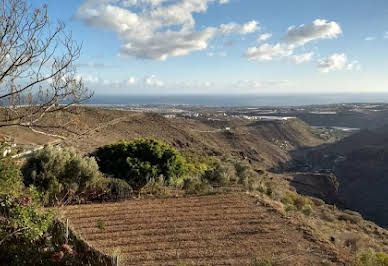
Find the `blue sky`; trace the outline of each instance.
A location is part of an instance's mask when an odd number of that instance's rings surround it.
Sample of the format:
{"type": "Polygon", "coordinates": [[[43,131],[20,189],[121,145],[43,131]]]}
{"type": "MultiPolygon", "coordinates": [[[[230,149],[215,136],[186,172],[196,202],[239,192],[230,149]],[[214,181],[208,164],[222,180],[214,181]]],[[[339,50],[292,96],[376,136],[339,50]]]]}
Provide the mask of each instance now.
{"type": "MultiPolygon", "coordinates": [[[[78,72],[88,86],[98,93],[133,94],[200,93],[246,94],[275,93],[331,93],[388,92],[388,1],[384,0],[295,0],[291,1],[277,0],[86,0],[47,0],[50,18],[64,21],[76,40],[83,43],[82,55],[78,63],[78,72]]],[[[42,5],[43,1],[31,0],[34,6],[42,5]]]]}

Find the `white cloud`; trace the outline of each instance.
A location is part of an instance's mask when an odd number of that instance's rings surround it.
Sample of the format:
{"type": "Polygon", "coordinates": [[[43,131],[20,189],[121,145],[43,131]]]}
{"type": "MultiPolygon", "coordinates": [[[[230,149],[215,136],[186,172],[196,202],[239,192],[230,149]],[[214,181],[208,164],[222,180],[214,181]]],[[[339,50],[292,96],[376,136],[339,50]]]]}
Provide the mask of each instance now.
{"type": "Polygon", "coordinates": [[[252,33],[257,31],[260,29],[259,24],[259,22],[253,20],[245,24],[241,25],[231,22],[233,23],[224,24],[220,25],[219,30],[221,34],[233,34],[231,33],[247,34],[252,33]]]}
{"type": "Polygon", "coordinates": [[[122,46],[122,52],[137,57],[158,60],[165,60],[170,56],[183,56],[195,51],[200,51],[207,48],[209,40],[215,35],[215,28],[208,28],[201,32],[173,32],[155,33],[151,38],[141,39],[134,39],[122,46]]]}
{"type": "Polygon", "coordinates": [[[294,55],[291,57],[294,62],[298,64],[305,62],[311,61],[313,57],[314,53],[313,52],[309,52],[309,53],[300,54],[296,55],[294,55]]]}
{"type": "Polygon", "coordinates": [[[137,82],[135,77],[130,77],[129,79],[128,77],[127,84],[128,85],[133,85],[137,83],[135,82],[137,82]]]}
{"type": "Polygon", "coordinates": [[[88,61],[90,62],[82,62],[77,64],[78,67],[91,68],[110,68],[114,66],[103,63],[100,63],[92,61],[88,61]]]}
{"type": "Polygon", "coordinates": [[[280,89],[289,87],[293,83],[288,80],[241,80],[237,82],[233,85],[237,88],[244,90],[265,89],[280,89]]]}
{"type": "Polygon", "coordinates": [[[215,86],[215,82],[210,81],[192,80],[185,80],[183,81],[178,81],[172,82],[167,86],[178,88],[176,89],[194,90],[194,91],[199,90],[205,88],[213,87],[215,86]]]}
{"type": "MultiPolygon", "coordinates": [[[[123,43],[120,54],[156,60],[165,60],[171,56],[183,56],[195,51],[201,51],[206,49],[210,40],[218,34],[222,33],[222,29],[217,27],[206,27],[201,30],[195,30],[195,20],[193,16],[196,13],[202,13],[206,12],[210,3],[214,3],[216,0],[113,0],[85,0],[76,11],[75,18],[81,20],[87,25],[92,27],[104,29],[116,32],[119,38],[123,43]]],[[[226,24],[224,31],[231,33],[247,34],[256,31],[259,27],[257,21],[252,21],[242,25],[232,23],[226,24]]],[[[225,4],[229,1],[219,0],[218,4],[225,4]]]]}
{"type": "Polygon", "coordinates": [[[278,43],[274,45],[273,46],[269,44],[264,44],[259,47],[254,47],[248,48],[248,49],[244,54],[245,57],[249,60],[264,61],[268,61],[272,60],[276,58],[279,58],[291,56],[293,52],[289,47],[279,43],[278,43]]]}
{"type": "Polygon", "coordinates": [[[367,41],[372,41],[376,40],[376,38],[371,36],[368,36],[367,38],[366,36],[364,40],[367,41]]]}
{"type": "Polygon", "coordinates": [[[332,71],[341,70],[357,70],[357,71],[361,70],[361,66],[359,62],[357,61],[353,61],[350,63],[348,63],[348,60],[345,54],[334,54],[326,58],[322,59],[318,62],[318,69],[323,73],[327,73],[332,71]]]}
{"type": "Polygon", "coordinates": [[[259,28],[259,23],[257,21],[253,20],[254,21],[251,21],[243,25],[241,30],[240,33],[243,34],[252,33],[257,31],[261,28],[259,28]]]}
{"type": "MultiPolygon", "coordinates": [[[[245,57],[250,60],[263,61],[270,61],[276,59],[289,58],[293,61],[298,64],[309,61],[313,58],[314,53],[310,52],[295,55],[295,50],[299,47],[309,42],[316,40],[337,38],[342,32],[341,27],[335,22],[329,22],[325,20],[316,19],[310,24],[303,24],[297,27],[293,26],[289,27],[281,41],[273,45],[266,43],[256,47],[250,47],[244,54],[245,57]]],[[[260,43],[267,40],[273,36],[269,33],[260,35],[257,41],[260,43]]]]}
{"type": "Polygon", "coordinates": [[[297,27],[293,26],[289,27],[284,38],[284,42],[290,45],[300,46],[312,41],[316,40],[325,39],[332,39],[337,38],[341,33],[342,35],[342,30],[339,24],[333,21],[329,23],[327,20],[317,19],[311,24],[306,24],[308,25],[303,24],[297,27]]]}
{"type": "Polygon", "coordinates": [[[221,4],[225,4],[229,3],[230,0],[219,0],[220,5],[221,4]]]}
{"type": "Polygon", "coordinates": [[[347,67],[347,70],[353,71],[352,70],[358,71],[362,70],[360,69],[362,68],[360,63],[356,60],[353,61],[347,65],[346,69],[347,67]]]}
{"type": "Polygon", "coordinates": [[[95,76],[90,74],[80,73],[79,75],[78,73],[75,77],[76,80],[81,80],[81,78],[83,82],[93,84],[97,83],[101,80],[99,78],[95,76]]]}
{"type": "Polygon", "coordinates": [[[210,52],[206,54],[210,57],[217,56],[221,57],[225,57],[229,54],[227,52],[223,51],[217,53],[211,52],[210,52]]]}
{"type": "Polygon", "coordinates": [[[260,42],[258,43],[266,41],[272,37],[272,34],[270,33],[265,33],[263,34],[262,34],[258,37],[257,42],[260,42]]]}
{"type": "Polygon", "coordinates": [[[144,83],[145,85],[149,87],[162,87],[164,86],[164,82],[158,79],[157,79],[155,75],[151,75],[146,77],[145,76],[144,83]]]}
{"type": "Polygon", "coordinates": [[[95,87],[101,87],[108,88],[112,87],[119,88],[127,88],[132,87],[143,88],[164,87],[165,83],[154,75],[150,75],[146,76],[142,79],[139,79],[133,76],[126,79],[107,79],[103,77],[99,77],[91,74],[82,73],[77,75],[76,78],[78,80],[82,79],[85,83],[87,85],[95,87]]]}

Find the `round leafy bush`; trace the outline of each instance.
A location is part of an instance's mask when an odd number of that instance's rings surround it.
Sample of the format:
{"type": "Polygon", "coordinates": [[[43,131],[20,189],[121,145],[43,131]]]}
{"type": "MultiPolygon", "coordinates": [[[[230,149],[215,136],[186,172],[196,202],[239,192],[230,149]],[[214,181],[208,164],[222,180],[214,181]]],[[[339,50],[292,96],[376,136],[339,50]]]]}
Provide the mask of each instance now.
{"type": "Polygon", "coordinates": [[[145,186],[151,179],[160,177],[162,175],[167,184],[173,184],[181,177],[185,174],[186,169],[186,165],[185,161],[178,151],[164,143],[153,139],[138,139],[132,142],[121,142],[114,144],[108,145],[98,148],[94,154],[101,171],[106,174],[125,180],[136,190],[138,190],[145,186]]]}
{"type": "Polygon", "coordinates": [[[44,196],[44,203],[54,205],[66,203],[76,199],[81,199],[93,191],[93,186],[102,178],[102,174],[98,171],[98,166],[94,158],[87,157],[77,152],[72,148],[64,148],[48,146],[32,154],[22,169],[25,186],[34,185],[44,196]]]}

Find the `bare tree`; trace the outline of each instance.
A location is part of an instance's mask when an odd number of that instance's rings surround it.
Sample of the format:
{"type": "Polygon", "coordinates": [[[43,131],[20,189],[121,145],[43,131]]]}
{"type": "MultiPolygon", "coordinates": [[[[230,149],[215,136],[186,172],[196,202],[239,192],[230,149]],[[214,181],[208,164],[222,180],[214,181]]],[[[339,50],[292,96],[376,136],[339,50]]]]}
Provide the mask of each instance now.
{"type": "Polygon", "coordinates": [[[23,0],[0,0],[0,127],[14,125],[32,127],[38,123],[46,114],[59,111],[72,105],[80,103],[90,98],[93,94],[85,86],[77,74],[74,63],[80,56],[81,46],[74,41],[71,34],[65,30],[65,26],[61,21],[54,24],[49,20],[46,4],[39,9],[34,9],[23,0]]]}

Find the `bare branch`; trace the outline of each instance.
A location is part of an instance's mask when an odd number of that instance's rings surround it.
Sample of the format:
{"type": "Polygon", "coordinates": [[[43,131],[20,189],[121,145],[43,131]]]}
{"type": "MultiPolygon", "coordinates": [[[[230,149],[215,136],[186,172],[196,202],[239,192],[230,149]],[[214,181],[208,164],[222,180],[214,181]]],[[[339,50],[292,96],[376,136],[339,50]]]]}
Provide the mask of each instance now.
{"type": "Polygon", "coordinates": [[[60,21],[53,26],[49,20],[47,5],[39,9],[34,9],[24,0],[0,0],[0,116],[0,126],[15,125],[32,126],[40,121],[47,113],[59,111],[72,105],[81,103],[90,98],[92,94],[89,89],[85,87],[82,81],[77,74],[74,62],[79,58],[81,51],[81,46],[74,41],[70,32],[65,32],[65,25],[60,21]]]}

